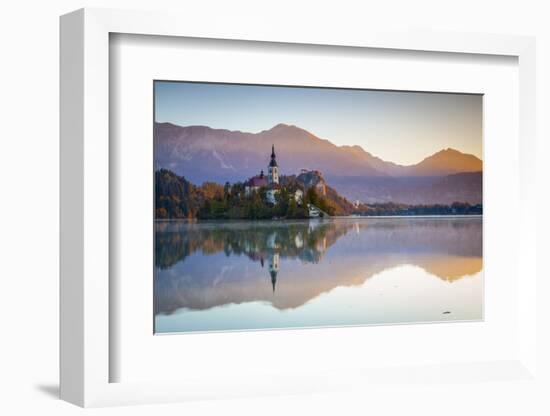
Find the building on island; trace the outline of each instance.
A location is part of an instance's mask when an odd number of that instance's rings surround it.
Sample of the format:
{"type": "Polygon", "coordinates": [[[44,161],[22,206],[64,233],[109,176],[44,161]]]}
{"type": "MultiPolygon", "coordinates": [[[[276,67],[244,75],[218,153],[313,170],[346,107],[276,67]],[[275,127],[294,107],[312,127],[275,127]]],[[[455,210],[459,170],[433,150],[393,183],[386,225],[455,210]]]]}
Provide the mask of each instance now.
{"type": "Polygon", "coordinates": [[[253,192],[257,192],[261,187],[265,187],[268,183],[267,179],[264,175],[263,169],[259,175],[251,178],[247,181],[245,183],[245,195],[248,196],[253,192]]]}
{"type": "MultiPolygon", "coordinates": [[[[268,167],[268,173],[266,177],[262,169],[260,175],[255,176],[247,180],[244,185],[245,191],[245,195],[248,196],[255,192],[259,191],[261,187],[266,187],[266,200],[272,204],[277,204],[276,195],[281,191],[279,167],[277,163],[274,145],[272,145],[272,151],[270,161],[268,167]]],[[[296,192],[295,198],[302,198],[303,193],[301,190],[296,192]]]]}
{"type": "Polygon", "coordinates": [[[274,204],[276,203],[276,194],[280,193],[279,174],[279,170],[274,149],[274,145],[272,145],[272,150],[270,162],[268,168],[268,180],[266,198],[269,203],[274,204]]]}
{"type": "Polygon", "coordinates": [[[273,205],[277,203],[276,196],[280,191],[281,188],[279,184],[269,184],[266,193],[266,200],[273,205]]]}
{"type": "Polygon", "coordinates": [[[294,200],[300,205],[302,202],[304,194],[303,190],[299,188],[298,187],[294,193],[294,200]]]}
{"type": "MultiPolygon", "coordinates": [[[[280,173],[275,152],[274,145],[272,145],[272,150],[268,166],[267,175],[265,175],[263,170],[258,175],[248,179],[244,184],[245,195],[250,196],[253,192],[258,192],[261,188],[265,188],[266,192],[266,201],[274,206],[277,202],[277,195],[281,192],[282,186],[280,182],[280,173]]],[[[295,201],[300,206],[304,197],[304,190],[294,184],[293,191],[289,190],[289,197],[295,201]]],[[[308,179],[312,182],[306,186],[314,186],[320,195],[326,195],[326,190],[324,181],[316,181],[313,179],[308,179]]],[[[319,178],[321,174],[316,171],[310,172],[303,168],[299,178],[305,175],[309,178],[313,174],[318,174],[319,178]]]]}
{"type": "Polygon", "coordinates": [[[317,218],[322,216],[322,212],[318,208],[311,204],[309,204],[307,205],[308,209],[308,214],[310,218],[317,218]]]}
{"type": "Polygon", "coordinates": [[[268,179],[269,183],[278,184],[279,184],[279,171],[275,153],[274,149],[274,145],[272,145],[272,150],[271,159],[268,168],[268,179]]]}

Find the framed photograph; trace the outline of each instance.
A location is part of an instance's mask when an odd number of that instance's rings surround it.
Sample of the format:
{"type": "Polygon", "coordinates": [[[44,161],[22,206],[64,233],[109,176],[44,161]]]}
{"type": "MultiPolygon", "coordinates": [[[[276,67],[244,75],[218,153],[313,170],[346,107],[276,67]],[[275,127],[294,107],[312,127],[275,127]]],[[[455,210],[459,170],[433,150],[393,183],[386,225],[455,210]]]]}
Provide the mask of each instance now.
{"type": "Polygon", "coordinates": [[[309,87],[210,83],[155,80],[154,85],[155,242],[154,325],[155,334],[232,330],[271,329],[399,323],[482,320],[483,316],[482,237],[482,95],[309,87]]]}
{"type": "Polygon", "coordinates": [[[511,380],[532,379],[535,369],[535,218],[525,214],[536,196],[528,181],[534,165],[534,39],[522,37],[473,34],[380,33],[375,31],[352,35],[313,29],[305,39],[299,28],[282,31],[271,25],[244,27],[239,35],[222,25],[206,29],[198,20],[182,27],[179,15],[87,9],[61,17],[61,397],[82,407],[342,390],[394,382],[511,380]]]}

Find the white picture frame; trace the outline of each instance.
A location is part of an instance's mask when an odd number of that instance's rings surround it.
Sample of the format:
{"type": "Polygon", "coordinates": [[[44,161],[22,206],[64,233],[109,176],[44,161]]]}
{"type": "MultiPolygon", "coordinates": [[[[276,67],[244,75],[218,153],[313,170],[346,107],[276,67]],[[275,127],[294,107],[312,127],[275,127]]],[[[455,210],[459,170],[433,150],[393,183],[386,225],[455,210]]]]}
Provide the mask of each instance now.
{"type": "MultiPolygon", "coordinates": [[[[333,32],[313,27],[306,32],[290,27],[283,30],[276,24],[268,24],[233,27],[230,22],[219,21],[214,25],[205,25],[201,19],[186,19],[176,14],[98,9],[83,9],[61,17],[61,287],[60,324],[61,398],[81,406],[98,406],[179,401],[201,398],[250,396],[285,392],[292,393],[329,391],[342,388],[341,379],[349,379],[360,386],[398,380],[411,381],[411,372],[406,369],[382,368],[367,371],[333,370],[333,376],[321,382],[315,372],[298,376],[283,373],[269,380],[241,380],[224,389],[224,379],[217,383],[205,378],[195,378],[184,381],[128,382],[111,382],[110,367],[117,358],[110,349],[110,308],[114,308],[109,277],[112,264],[109,251],[110,229],[110,187],[109,126],[109,36],[114,33],[313,45],[331,45],[335,47],[375,48],[462,54],[504,55],[518,58],[519,78],[519,212],[526,214],[537,198],[530,179],[535,169],[535,43],[533,38],[503,35],[448,33],[383,32],[372,30],[333,32]]],[[[520,215],[518,219],[518,270],[523,270],[517,297],[518,313],[517,354],[505,360],[475,362],[458,365],[452,363],[424,366],[420,362],[412,378],[416,380],[433,380],[435,376],[474,382],[479,381],[475,374],[521,380],[536,375],[536,249],[536,218],[532,215],[520,215]]]]}

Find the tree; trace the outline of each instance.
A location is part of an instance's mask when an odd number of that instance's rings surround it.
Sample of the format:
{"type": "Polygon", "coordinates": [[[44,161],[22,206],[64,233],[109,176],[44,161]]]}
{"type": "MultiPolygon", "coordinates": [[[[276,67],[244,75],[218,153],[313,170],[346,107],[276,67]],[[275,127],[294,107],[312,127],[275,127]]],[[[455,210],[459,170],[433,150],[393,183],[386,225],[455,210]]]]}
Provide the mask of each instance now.
{"type": "Polygon", "coordinates": [[[155,213],[155,217],[161,219],[167,219],[168,217],[168,211],[163,207],[159,208],[157,208],[155,213]]]}
{"type": "Polygon", "coordinates": [[[319,202],[319,198],[316,191],[314,187],[311,187],[307,189],[304,201],[306,204],[311,204],[317,206],[319,202]]]}

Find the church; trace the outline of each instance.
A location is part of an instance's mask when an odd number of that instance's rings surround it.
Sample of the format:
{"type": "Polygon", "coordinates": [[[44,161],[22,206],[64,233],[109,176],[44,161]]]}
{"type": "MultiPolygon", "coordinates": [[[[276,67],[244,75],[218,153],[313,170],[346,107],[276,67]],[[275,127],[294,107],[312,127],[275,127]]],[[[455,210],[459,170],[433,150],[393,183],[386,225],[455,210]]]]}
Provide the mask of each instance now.
{"type": "Polygon", "coordinates": [[[279,170],[274,149],[274,145],[272,145],[272,151],[270,161],[268,167],[268,173],[266,178],[262,169],[261,174],[249,179],[245,184],[245,193],[248,197],[252,192],[257,192],[262,187],[267,187],[266,197],[267,201],[272,204],[276,204],[276,194],[279,193],[281,188],[279,182],[279,170]]]}
{"type": "Polygon", "coordinates": [[[271,159],[268,168],[268,180],[266,197],[268,202],[274,204],[276,203],[276,199],[275,195],[280,191],[279,176],[279,169],[277,164],[275,152],[273,144],[272,147],[271,159]]]}
{"type": "MultiPolygon", "coordinates": [[[[255,176],[247,180],[244,184],[245,195],[248,196],[260,190],[260,188],[266,188],[266,201],[273,205],[277,203],[276,195],[281,191],[279,166],[278,165],[275,152],[274,145],[272,145],[272,150],[269,165],[268,163],[267,177],[262,169],[260,175],[255,176]]],[[[297,204],[301,205],[304,194],[304,191],[299,187],[297,187],[291,194],[290,198],[294,198],[297,204]]]]}

